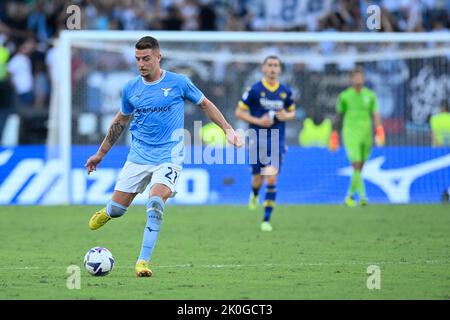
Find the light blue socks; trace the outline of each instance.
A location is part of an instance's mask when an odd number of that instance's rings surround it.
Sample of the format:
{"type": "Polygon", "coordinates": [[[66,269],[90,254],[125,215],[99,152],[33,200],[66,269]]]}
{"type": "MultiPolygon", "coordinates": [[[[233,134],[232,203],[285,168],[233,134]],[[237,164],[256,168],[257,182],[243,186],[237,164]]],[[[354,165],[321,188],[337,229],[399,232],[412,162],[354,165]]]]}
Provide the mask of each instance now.
{"type": "Polygon", "coordinates": [[[127,211],[127,207],[123,206],[118,203],[115,202],[111,200],[107,203],[106,208],[106,213],[109,217],[114,218],[116,218],[122,216],[127,211]]]}
{"type": "Polygon", "coordinates": [[[146,207],[147,213],[147,222],[144,231],[143,241],[141,250],[139,260],[149,261],[151,257],[153,251],[156,244],[162,222],[163,216],[164,206],[165,206],[164,202],[161,197],[156,196],[152,196],[149,200],[146,207]]]}

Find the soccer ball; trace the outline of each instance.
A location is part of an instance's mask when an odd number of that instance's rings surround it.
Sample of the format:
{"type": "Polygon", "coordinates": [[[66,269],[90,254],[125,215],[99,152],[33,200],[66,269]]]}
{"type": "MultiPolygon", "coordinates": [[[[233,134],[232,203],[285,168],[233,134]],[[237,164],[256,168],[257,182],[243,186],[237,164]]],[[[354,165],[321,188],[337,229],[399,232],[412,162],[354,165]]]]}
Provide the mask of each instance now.
{"type": "Polygon", "coordinates": [[[104,276],[110,273],[114,266],[114,259],[111,253],[108,249],[100,247],[94,247],[87,252],[84,258],[84,266],[88,273],[94,276],[104,276]]]}

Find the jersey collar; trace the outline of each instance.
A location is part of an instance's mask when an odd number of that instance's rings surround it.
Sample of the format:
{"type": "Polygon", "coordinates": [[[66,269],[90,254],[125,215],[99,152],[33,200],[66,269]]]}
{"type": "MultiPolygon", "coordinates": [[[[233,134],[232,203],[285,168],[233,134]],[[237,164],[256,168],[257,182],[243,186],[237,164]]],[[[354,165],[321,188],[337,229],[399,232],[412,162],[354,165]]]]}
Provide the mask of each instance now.
{"type": "Polygon", "coordinates": [[[145,81],[143,77],[141,75],[142,82],[147,85],[153,85],[157,84],[163,80],[165,76],[166,72],[163,68],[162,70],[162,74],[161,76],[158,80],[151,82],[149,82],[145,81]]]}
{"type": "Polygon", "coordinates": [[[279,87],[280,85],[278,81],[273,85],[271,85],[266,81],[267,80],[263,78],[262,81],[262,83],[265,88],[271,92],[275,92],[279,87]]]}
{"type": "Polygon", "coordinates": [[[362,86],[359,92],[357,91],[356,90],[352,85],[351,87],[352,91],[357,94],[359,94],[363,92],[363,89],[364,91],[366,87],[364,86],[362,86]]]}

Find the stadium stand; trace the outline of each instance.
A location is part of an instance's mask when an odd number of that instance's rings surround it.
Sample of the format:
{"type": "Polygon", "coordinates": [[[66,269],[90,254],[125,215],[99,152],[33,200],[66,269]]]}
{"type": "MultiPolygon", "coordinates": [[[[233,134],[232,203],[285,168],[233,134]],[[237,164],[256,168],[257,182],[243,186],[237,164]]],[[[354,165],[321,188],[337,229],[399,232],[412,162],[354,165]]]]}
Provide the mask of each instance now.
{"type": "MultiPolygon", "coordinates": [[[[67,16],[65,9],[69,4],[76,4],[82,9],[82,30],[195,30],[240,31],[367,31],[365,22],[367,7],[372,4],[381,5],[382,11],[381,32],[396,32],[449,31],[450,0],[402,0],[396,1],[376,0],[372,1],[360,0],[344,0],[336,1],[326,0],[314,1],[314,15],[299,16],[288,21],[273,19],[268,13],[276,3],[270,0],[260,1],[247,0],[241,1],[207,0],[153,0],[143,1],[131,0],[111,1],[107,0],[85,1],[38,1],[4,0],[0,4],[0,86],[2,93],[0,104],[0,134],[10,113],[18,115],[22,123],[20,133],[26,136],[15,140],[25,143],[45,143],[45,121],[38,127],[23,126],[23,122],[35,117],[40,119],[48,113],[52,88],[52,70],[55,64],[53,42],[60,30],[64,29],[67,16]],[[25,119],[19,111],[21,101],[16,96],[21,93],[17,87],[9,88],[14,77],[4,71],[19,54],[22,43],[37,42],[28,55],[31,61],[32,93],[27,95],[30,108],[25,119]],[[32,140],[25,138],[34,135],[32,140]]],[[[73,68],[75,68],[73,79],[74,83],[85,80],[87,73],[84,61],[74,57],[73,68]]],[[[88,112],[98,113],[95,92],[90,92],[87,104],[88,112]]],[[[321,49],[330,52],[352,52],[352,47],[335,46],[321,49]]],[[[220,87],[212,88],[220,100],[220,87]]],[[[291,141],[297,141],[297,133],[292,135],[291,141]]]]}

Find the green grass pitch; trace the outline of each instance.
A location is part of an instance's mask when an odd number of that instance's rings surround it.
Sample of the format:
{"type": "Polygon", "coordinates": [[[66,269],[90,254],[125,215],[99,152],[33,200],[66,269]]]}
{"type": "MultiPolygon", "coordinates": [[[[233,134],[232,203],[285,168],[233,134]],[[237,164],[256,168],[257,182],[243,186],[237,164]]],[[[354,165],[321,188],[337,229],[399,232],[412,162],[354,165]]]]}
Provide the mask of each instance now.
{"type": "Polygon", "coordinates": [[[0,253],[0,299],[273,299],[450,299],[450,209],[444,205],[378,206],[374,205],[363,208],[347,208],[343,206],[277,206],[272,219],[274,230],[268,234],[258,230],[262,212],[249,211],[243,206],[175,206],[167,205],[162,230],[152,260],[153,278],[135,278],[133,266],[139,252],[146,217],[144,207],[132,206],[124,217],[110,221],[105,227],[91,232],[86,224],[97,207],[86,206],[52,207],[0,207],[0,232],[2,241],[0,253]],[[113,272],[105,277],[89,276],[82,266],[84,254],[93,246],[102,246],[111,250],[117,262],[113,272]],[[74,264],[81,267],[81,289],[69,290],[66,285],[68,275],[67,267],[74,264]],[[381,289],[367,289],[367,269],[371,264],[380,267],[381,289]]]}

